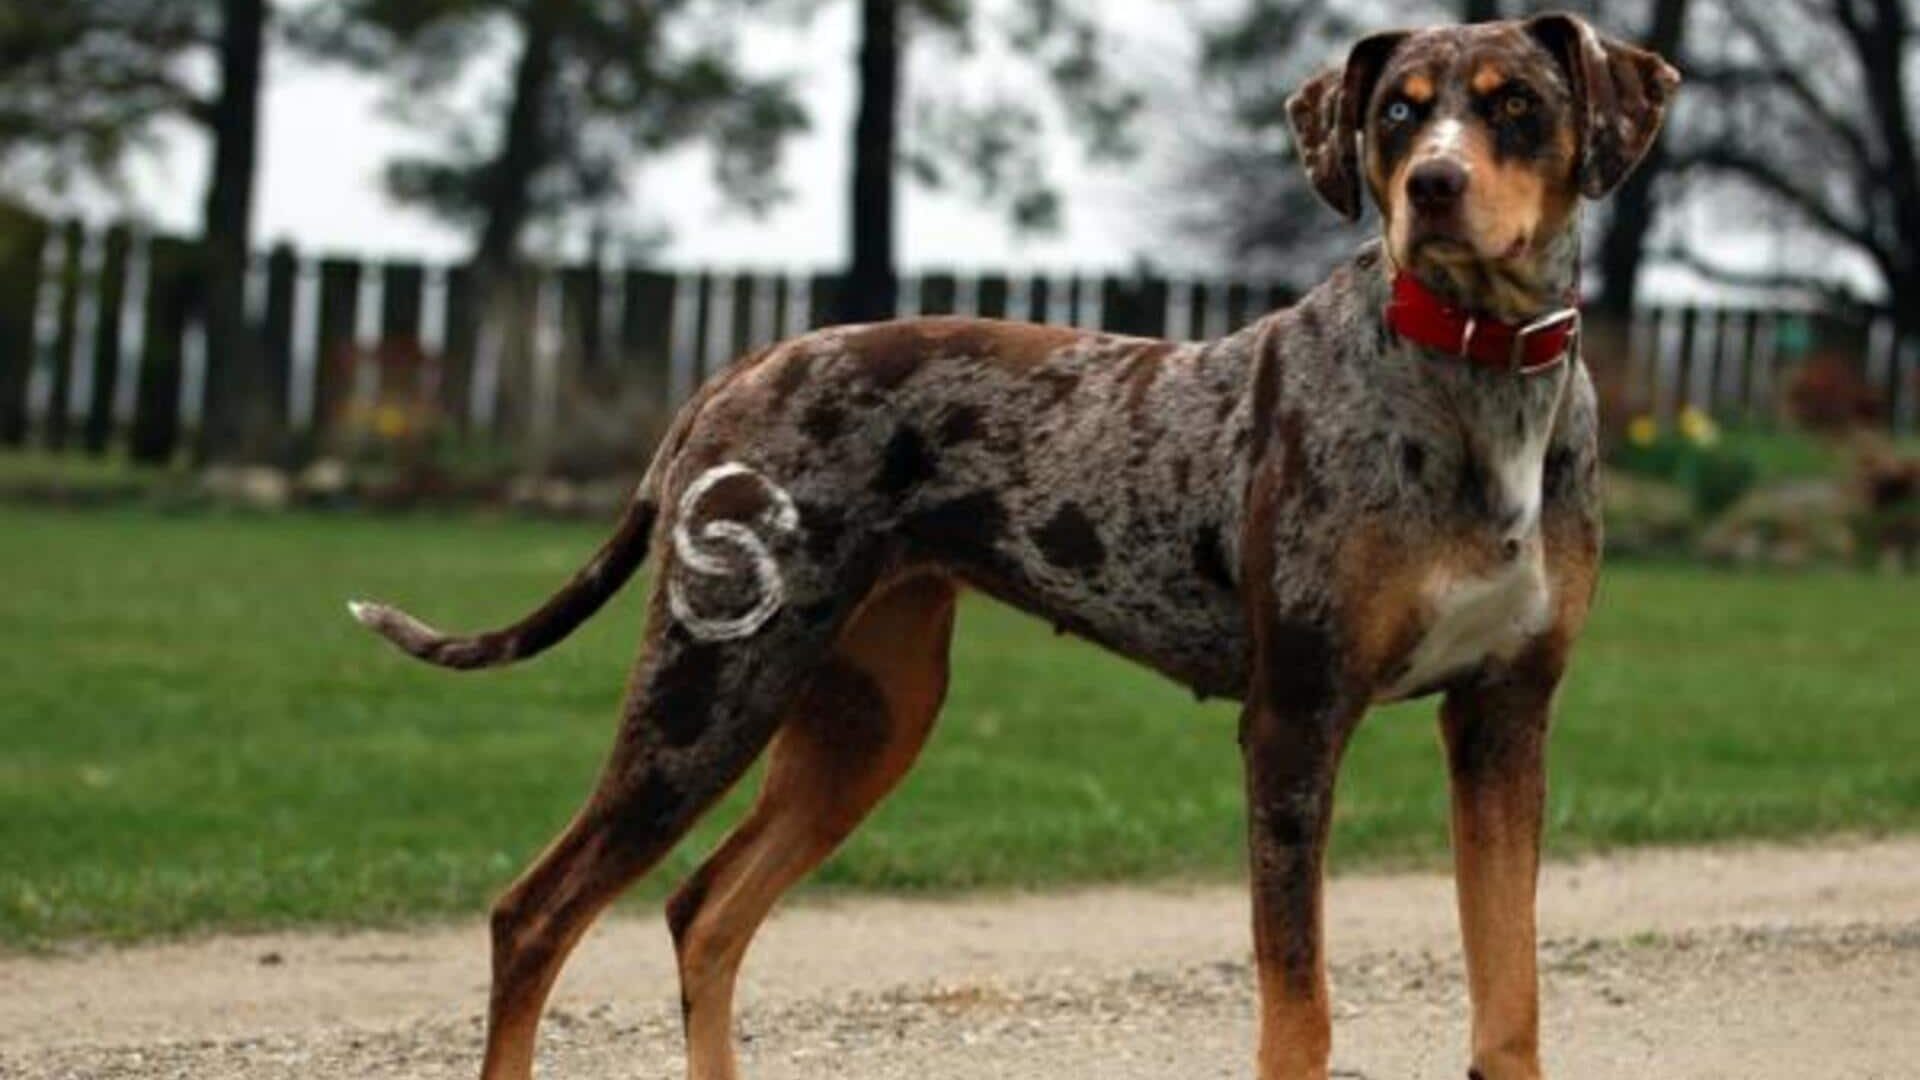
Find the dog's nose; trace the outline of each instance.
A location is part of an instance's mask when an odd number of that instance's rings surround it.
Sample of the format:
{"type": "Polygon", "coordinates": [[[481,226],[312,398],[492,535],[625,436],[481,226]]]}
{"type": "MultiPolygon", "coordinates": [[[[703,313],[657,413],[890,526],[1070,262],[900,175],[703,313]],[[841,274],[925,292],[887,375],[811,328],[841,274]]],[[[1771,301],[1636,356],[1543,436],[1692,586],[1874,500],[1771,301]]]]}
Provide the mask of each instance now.
{"type": "Polygon", "coordinates": [[[1407,180],[1408,195],[1416,210],[1426,214],[1443,214],[1451,211],[1458,205],[1468,186],[1468,174],[1460,163],[1445,158],[1419,164],[1409,174],[1407,180]]]}

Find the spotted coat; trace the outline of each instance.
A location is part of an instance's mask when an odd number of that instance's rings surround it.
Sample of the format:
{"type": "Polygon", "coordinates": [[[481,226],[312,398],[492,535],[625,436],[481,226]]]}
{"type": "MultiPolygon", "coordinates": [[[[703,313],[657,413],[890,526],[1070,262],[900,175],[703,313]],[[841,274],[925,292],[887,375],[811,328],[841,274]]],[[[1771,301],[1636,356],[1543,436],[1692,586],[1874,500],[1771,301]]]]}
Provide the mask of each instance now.
{"type": "MultiPolygon", "coordinates": [[[[1387,285],[1377,250],[1369,247],[1295,306],[1216,342],[1186,344],[969,319],[933,319],[820,331],[740,362],[697,401],[654,477],[666,531],[681,526],[674,516],[762,521],[771,489],[792,500],[798,525],[764,536],[781,569],[782,603],[799,612],[834,610],[832,598],[910,568],[932,565],[1077,635],[1160,670],[1203,696],[1244,697],[1250,674],[1249,603],[1318,637],[1348,643],[1367,635],[1366,621],[1419,622],[1418,605],[1384,615],[1340,593],[1399,575],[1360,549],[1384,536],[1391,548],[1486,566],[1501,562],[1508,532],[1533,537],[1545,516],[1576,522],[1575,543],[1597,543],[1593,391],[1583,369],[1524,380],[1437,358],[1393,338],[1380,320],[1387,285]],[[1550,438],[1537,506],[1495,472],[1524,442],[1550,438]],[[743,472],[683,507],[685,493],[721,469],[743,472]]],[[[691,573],[669,547],[668,581],[694,607],[726,617],[762,602],[764,584],[741,558],[730,573],[691,573]]],[[[1387,687],[1404,659],[1390,643],[1355,675],[1387,687]]],[[[1400,633],[1403,654],[1418,634],[1400,633]]]]}

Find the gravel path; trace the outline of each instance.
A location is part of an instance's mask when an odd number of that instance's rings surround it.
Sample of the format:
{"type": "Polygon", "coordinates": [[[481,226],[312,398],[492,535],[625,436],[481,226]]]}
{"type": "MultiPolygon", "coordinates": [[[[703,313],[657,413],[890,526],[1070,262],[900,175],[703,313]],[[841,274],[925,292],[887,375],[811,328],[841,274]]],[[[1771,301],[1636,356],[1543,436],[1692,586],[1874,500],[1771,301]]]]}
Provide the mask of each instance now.
{"type": "MultiPolygon", "coordinates": [[[[1189,1078],[1249,1076],[1252,998],[1242,891],[1208,887],[944,901],[857,900],[797,905],[764,931],[743,981],[743,1065],[754,1080],[793,1078],[1189,1078]]],[[[1542,896],[1549,1065],[1555,1077],[1791,1080],[1920,1077],[1920,839],[1803,848],[1647,854],[1551,866],[1542,896]]],[[[477,924],[406,932],[230,937],[131,949],[89,949],[51,958],[0,957],[0,1077],[425,1078],[473,1076],[485,988],[484,934],[477,924]]],[[[1457,1080],[1464,1072],[1464,1004],[1448,879],[1421,875],[1337,879],[1329,903],[1336,1004],[1336,1077],[1457,1080]]],[[[677,994],[665,930],[654,918],[607,920],[576,953],[543,1033],[543,1076],[588,1079],[680,1076],[677,994]]]]}

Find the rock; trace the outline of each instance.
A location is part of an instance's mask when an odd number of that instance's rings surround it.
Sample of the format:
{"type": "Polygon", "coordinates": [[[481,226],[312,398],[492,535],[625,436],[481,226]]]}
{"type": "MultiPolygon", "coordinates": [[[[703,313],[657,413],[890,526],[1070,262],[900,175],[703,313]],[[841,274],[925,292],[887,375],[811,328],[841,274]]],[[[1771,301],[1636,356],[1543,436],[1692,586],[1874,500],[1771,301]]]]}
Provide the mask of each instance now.
{"type": "Polygon", "coordinates": [[[352,478],[350,470],[344,462],[333,458],[324,458],[315,461],[302,471],[296,482],[296,489],[303,498],[318,501],[334,501],[344,498],[351,492],[352,478]]]}
{"type": "Polygon", "coordinates": [[[578,514],[582,508],[583,500],[580,486],[561,478],[535,475],[516,478],[508,488],[508,502],[516,509],[547,515],[564,516],[578,514]]]}
{"type": "Polygon", "coordinates": [[[199,477],[200,488],[215,500],[257,509],[277,510],[286,507],[291,501],[293,487],[285,473],[271,467],[254,465],[244,466],[215,465],[204,470],[199,477]]]}
{"type": "Polygon", "coordinates": [[[1807,481],[1767,488],[1751,493],[1726,512],[1701,539],[1700,552],[1712,560],[1740,565],[1795,568],[1850,559],[1854,550],[1853,521],[1856,509],[1843,484],[1826,481],[1807,481]]]}

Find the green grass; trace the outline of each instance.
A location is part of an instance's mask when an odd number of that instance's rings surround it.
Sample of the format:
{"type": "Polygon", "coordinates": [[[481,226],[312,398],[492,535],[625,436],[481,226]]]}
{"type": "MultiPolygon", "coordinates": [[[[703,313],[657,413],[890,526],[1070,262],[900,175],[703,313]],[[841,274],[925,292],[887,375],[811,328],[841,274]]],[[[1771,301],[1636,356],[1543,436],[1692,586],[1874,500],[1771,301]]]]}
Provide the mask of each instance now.
{"type": "MultiPolygon", "coordinates": [[[[340,603],[353,594],[391,598],[449,626],[489,626],[525,611],[588,554],[601,529],[492,519],[169,516],[140,511],[77,513],[0,509],[0,942],[23,946],[73,936],[126,938],[214,927],[381,922],[442,913],[474,914],[565,821],[595,776],[640,629],[638,588],[548,658],[507,672],[459,677],[407,661],[352,626],[340,603]]],[[[1550,847],[1557,855],[1606,846],[1908,829],[1920,823],[1920,585],[1840,574],[1761,578],[1648,566],[1612,567],[1555,729],[1550,847]]],[[[1179,689],[987,602],[964,609],[951,702],[923,765],[817,880],[845,888],[939,889],[1239,874],[1242,801],[1232,706],[1199,707],[1179,689]]],[[[1335,852],[1338,866],[1432,860],[1445,851],[1443,775],[1428,704],[1378,712],[1364,729],[1344,772],[1335,852]]],[[[706,851],[743,799],[740,792],[638,892],[656,898],[706,851]]]]}

